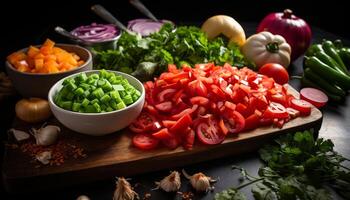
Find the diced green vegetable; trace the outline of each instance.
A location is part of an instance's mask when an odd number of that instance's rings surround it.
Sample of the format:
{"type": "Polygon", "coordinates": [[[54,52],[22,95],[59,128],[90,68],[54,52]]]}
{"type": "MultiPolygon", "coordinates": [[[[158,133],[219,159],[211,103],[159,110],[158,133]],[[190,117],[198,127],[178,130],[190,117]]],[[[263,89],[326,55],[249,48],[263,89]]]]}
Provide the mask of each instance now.
{"type": "Polygon", "coordinates": [[[111,99],[111,97],[107,94],[104,95],[104,96],[100,98],[100,101],[103,103],[108,103],[111,99]]]}
{"type": "Polygon", "coordinates": [[[123,102],[127,105],[129,105],[133,103],[133,101],[132,97],[128,94],[126,96],[125,95],[123,99],[122,97],[123,102]]]}
{"type": "Polygon", "coordinates": [[[59,107],[76,112],[87,113],[92,113],[109,112],[121,109],[135,102],[141,95],[141,93],[131,85],[130,85],[126,79],[119,75],[115,75],[113,72],[109,72],[105,70],[101,70],[99,74],[94,74],[86,75],[85,73],[81,73],[73,78],[68,78],[63,81],[61,90],[54,96],[54,101],[59,107]]]}
{"type": "Polygon", "coordinates": [[[78,112],[81,106],[81,104],[79,103],[73,103],[72,110],[73,111],[78,112]]]}
{"type": "Polygon", "coordinates": [[[126,107],[125,103],[121,101],[121,103],[120,101],[117,105],[117,110],[122,109],[126,107]]]}
{"type": "Polygon", "coordinates": [[[74,92],[75,95],[80,96],[84,94],[84,89],[82,88],[77,88],[74,92]]]}

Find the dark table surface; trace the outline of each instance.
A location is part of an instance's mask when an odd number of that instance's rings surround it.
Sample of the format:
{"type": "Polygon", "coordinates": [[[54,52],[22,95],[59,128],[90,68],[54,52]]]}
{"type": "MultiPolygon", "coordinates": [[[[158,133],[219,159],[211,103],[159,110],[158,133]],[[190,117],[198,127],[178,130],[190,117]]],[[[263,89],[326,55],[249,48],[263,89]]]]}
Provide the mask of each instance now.
{"type": "MultiPolygon", "coordinates": [[[[257,152],[251,152],[239,156],[227,157],[221,159],[213,160],[183,167],[189,173],[202,172],[209,176],[220,179],[215,185],[215,190],[206,194],[195,194],[194,199],[213,199],[215,193],[233,186],[239,186],[239,182],[240,172],[231,170],[231,165],[237,165],[245,168],[253,174],[256,174],[262,163],[257,152]]],[[[319,132],[319,137],[330,139],[334,142],[336,151],[337,151],[346,157],[350,157],[350,133],[347,131],[350,130],[350,106],[346,106],[350,103],[350,98],[340,105],[327,105],[322,109],[323,115],[324,113],[322,126],[319,132]]],[[[115,178],[112,173],[110,179],[104,181],[91,183],[84,185],[60,189],[56,191],[50,191],[31,194],[26,194],[25,197],[31,199],[75,199],[80,195],[87,195],[92,199],[107,200],[111,199],[115,188],[115,178]]],[[[158,190],[151,190],[157,186],[153,183],[168,175],[170,170],[181,170],[182,168],[177,169],[168,169],[161,171],[146,174],[133,177],[129,177],[132,185],[138,185],[134,188],[142,198],[145,193],[151,193],[151,199],[181,199],[180,195],[166,193],[158,190]]],[[[313,42],[319,42],[322,38],[333,39],[340,38],[335,35],[324,31],[313,26],[313,42]]],[[[298,58],[290,67],[289,71],[291,75],[300,75],[302,72],[302,58],[298,58]]],[[[256,23],[241,23],[248,36],[256,31],[256,23]]],[[[182,181],[182,185],[180,191],[192,191],[188,181],[182,181]]],[[[241,191],[243,191],[249,199],[253,199],[249,186],[241,191]]],[[[298,90],[300,89],[299,81],[294,79],[290,81],[291,85],[298,90]]],[[[16,195],[5,194],[7,199],[20,199],[24,198],[16,195]]],[[[346,44],[350,45],[350,41],[342,38],[346,44]]],[[[334,199],[342,199],[334,193],[334,199]]]]}

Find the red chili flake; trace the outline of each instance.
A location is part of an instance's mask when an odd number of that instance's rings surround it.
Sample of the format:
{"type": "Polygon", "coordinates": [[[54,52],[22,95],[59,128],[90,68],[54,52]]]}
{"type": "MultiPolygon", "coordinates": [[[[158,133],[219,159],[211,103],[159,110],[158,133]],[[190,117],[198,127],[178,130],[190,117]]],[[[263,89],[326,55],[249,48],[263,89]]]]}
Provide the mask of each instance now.
{"type": "Polygon", "coordinates": [[[38,154],[45,151],[51,151],[52,155],[52,159],[50,161],[49,165],[54,166],[58,166],[62,164],[68,159],[72,157],[75,159],[82,158],[88,156],[84,153],[84,149],[76,145],[71,144],[63,141],[61,140],[56,143],[56,144],[48,146],[41,146],[36,144],[31,141],[24,143],[20,146],[20,148],[22,152],[27,154],[34,158],[38,154]]]}

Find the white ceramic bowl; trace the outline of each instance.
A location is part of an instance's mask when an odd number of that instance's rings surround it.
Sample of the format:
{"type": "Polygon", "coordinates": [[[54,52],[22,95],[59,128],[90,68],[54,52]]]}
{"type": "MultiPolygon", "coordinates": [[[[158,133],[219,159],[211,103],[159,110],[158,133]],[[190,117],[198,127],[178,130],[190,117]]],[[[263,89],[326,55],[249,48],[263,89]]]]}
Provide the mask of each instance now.
{"type": "MultiPolygon", "coordinates": [[[[134,77],[130,75],[121,72],[113,71],[108,71],[122,76],[128,80],[130,84],[140,91],[141,95],[137,101],[123,109],[110,112],[102,113],[82,113],[65,110],[56,105],[53,100],[55,96],[62,87],[63,81],[67,78],[76,76],[81,73],[77,73],[62,79],[52,86],[49,92],[48,97],[49,104],[52,111],[54,115],[63,125],[72,130],[77,132],[94,136],[100,136],[115,132],[122,129],[126,127],[135,119],[136,119],[141,112],[144,104],[145,98],[145,90],[142,83],[134,77]]],[[[100,72],[98,70],[85,71],[86,75],[100,72]]]]}

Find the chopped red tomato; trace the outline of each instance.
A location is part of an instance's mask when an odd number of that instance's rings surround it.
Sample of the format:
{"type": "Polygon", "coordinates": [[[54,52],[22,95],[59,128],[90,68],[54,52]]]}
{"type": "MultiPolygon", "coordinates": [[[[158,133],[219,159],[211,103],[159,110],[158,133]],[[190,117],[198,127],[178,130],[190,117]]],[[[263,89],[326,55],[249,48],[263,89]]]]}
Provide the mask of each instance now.
{"type": "Polygon", "coordinates": [[[207,106],[209,103],[209,99],[205,97],[200,96],[196,96],[191,98],[190,97],[190,101],[192,105],[196,104],[197,105],[207,106]]]}
{"type": "Polygon", "coordinates": [[[304,100],[300,99],[292,99],[291,102],[291,108],[293,108],[299,111],[301,115],[306,116],[310,115],[311,111],[311,107],[312,107],[310,103],[304,100]]]}
{"type": "Polygon", "coordinates": [[[170,129],[171,132],[175,134],[181,133],[181,132],[186,130],[191,124],[192,123],[192,119],[190,115],[191,114],[186,114],[180,118],[170,129]]]}
{"type": "Polygon", "coordinates": [[[276,118],[280,119],[283,118],[287,118],[289,116],[287,112],[285,107],[284,106],[280,104],[275,102],[271,102],[270,104],[264,113],[264,117],[267,118],[276,118]]]}
{"type": "Polygon", "coordinates": [[[164,140],[171,139],[173,137],[168,130],[168,128],[164,128],[152,134],[152,136],[153,136],[158,139],[164,140]]]}
{"type": "Polygon", "coordinates": [[[148,134],[139,133],[134,136],[132,141],[134,146],[135,146],[140,149],[144,150],[148,150],[156,148],[159,142],[159,140],[155,138],[148,134]]]}
{"type": "Polygon", "coordinates": [[[166,101],[155,105],[155,108],[160,111],[165,112],[167,112],[171,111],[173,106],[172,107],[172,102],[170,101],[166,101]]]}
{"type": "Polygon", "coordinates": [[[207,122],[202,122],[197,125],[196,130],[196,134],[199,139],[203,144],[207,144],[211,145],[218,144],[223,142],[225,138],[225,136],[219,129],[217,120],[213,119],[210,118],[207,122]]]}
{"type": "Polygon", "coordinates": [[[191,129],[189,129],[185,132],[183,142],[183,147],[188,150],[192,149],[195,139],[195,132],[191,129]]]}
{"type": "Polygon", "coordinates": [[[148,137],[161,141],[161,143],[171,149],[182,146],[186,149],[192,148],[196,136],[201,143],[208,144],[217,144],[222,142],[228,133],[237,133],[243,130],[250,130],[260,126],[273,125],[281,128],[285,123],[301,114],[306,115],[312,111],[304,103],[296,100],[289,94],[286,88],[277,83],[273,79],[261,74],[259,74],[245,67],[240,69],[233,67],[229,64],[222,66],[216,66],[212,63],[206,64],[198,64],[193,68],[184,64],[180,69],[173,65],[168,65],[168,72],[163,73],[153,81],[145,82],[145,102],[141,115],[128,127],[134,132],[142,134],[148,134],[148,137]]]}

